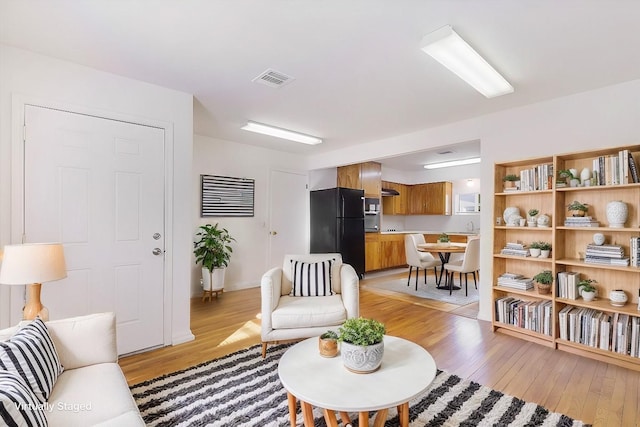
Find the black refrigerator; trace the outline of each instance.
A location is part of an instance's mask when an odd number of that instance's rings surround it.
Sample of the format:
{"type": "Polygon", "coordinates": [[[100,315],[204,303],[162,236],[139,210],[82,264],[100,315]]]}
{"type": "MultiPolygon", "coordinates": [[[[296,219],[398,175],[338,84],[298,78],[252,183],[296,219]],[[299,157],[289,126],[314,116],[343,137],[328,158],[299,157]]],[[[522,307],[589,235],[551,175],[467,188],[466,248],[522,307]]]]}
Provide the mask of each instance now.
{"type": "Polygon", "coordinates": [[[355,269],[359,277],[363,279],[365,270],[364,215],[364,190],[338,188],[310,191],[310,253],[341,253],[344,263],[349,264],[355,269]]]}

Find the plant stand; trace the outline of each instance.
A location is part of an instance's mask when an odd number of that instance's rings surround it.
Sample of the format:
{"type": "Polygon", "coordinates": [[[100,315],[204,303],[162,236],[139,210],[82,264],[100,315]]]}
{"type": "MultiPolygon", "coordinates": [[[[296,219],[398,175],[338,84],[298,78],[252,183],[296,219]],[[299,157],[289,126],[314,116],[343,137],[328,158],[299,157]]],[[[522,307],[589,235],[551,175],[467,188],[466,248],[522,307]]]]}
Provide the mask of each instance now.
{"type": "Polygon", "coordinates": [[[215,294],[216,299],[217,298],[219,293],[222,294],[224,290],[225,289],[218,289],[216,290],[203,290],[202,298],[202,302],[205,302],[207,298],[210,302],[215,294]]]}

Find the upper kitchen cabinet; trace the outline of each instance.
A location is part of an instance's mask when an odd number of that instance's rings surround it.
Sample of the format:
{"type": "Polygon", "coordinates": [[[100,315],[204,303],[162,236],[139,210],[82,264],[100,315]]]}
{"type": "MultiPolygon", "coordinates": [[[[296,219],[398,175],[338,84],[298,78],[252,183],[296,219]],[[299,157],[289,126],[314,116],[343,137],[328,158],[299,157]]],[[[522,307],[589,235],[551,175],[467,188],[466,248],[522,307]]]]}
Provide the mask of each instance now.
{"type": "Polygon", "coordinates": [[[409,214],[408,205],[408,186],[404,184],[382,181],[382,188],[396,191],[400,194],[393,196],[382,196],[383,214],[392,215],[404,215],[409,214]]]}
{"type": "Polygon", "coordinates": [[[452,182],[436,182],[432,183],[417,184],[409,186],[409,213],[419,215],[451,215],[452,182]]]}
{"type": "Polygon", "coordinates": [[[337,185],[341,187],[359,189],[364,189],[365,197],[380,198],[381,194],[381,164],[376,162],[368,162],[358,164],[343,166],[337,168],[337,185]]]}

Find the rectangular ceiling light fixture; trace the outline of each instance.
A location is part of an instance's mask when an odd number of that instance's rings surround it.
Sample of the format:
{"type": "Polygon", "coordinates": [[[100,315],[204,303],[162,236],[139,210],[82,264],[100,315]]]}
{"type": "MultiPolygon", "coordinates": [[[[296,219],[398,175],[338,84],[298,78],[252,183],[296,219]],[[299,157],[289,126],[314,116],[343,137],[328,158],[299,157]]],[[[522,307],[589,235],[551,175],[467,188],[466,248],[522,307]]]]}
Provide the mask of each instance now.
{"type": "Polygon", "coordinates": [[[245,130],[263,134],[285,139],[310,145],[314,145],[322,143],[322,139],[316,137],[285,129],[250,121],[248,121],[246,125],[241,128],[245,130]]]}
{"type": "Polygon", "coordinates": [[[466,159],[449,161],[445,162],[428,164],[424,165],[424,169],[435,169],[447,167],[466,165],[471,164],[480,163],[481,159],[478,157],[474,158],[470,158],[466,159]]]}
{"type": "Polygon", "coordinates": [[[483,58],[453,30],[451,26],[447,25],[423,37],[420,48],[439,62],[486,97],[491,98],[511,93],[515,89],[483,58]]]}

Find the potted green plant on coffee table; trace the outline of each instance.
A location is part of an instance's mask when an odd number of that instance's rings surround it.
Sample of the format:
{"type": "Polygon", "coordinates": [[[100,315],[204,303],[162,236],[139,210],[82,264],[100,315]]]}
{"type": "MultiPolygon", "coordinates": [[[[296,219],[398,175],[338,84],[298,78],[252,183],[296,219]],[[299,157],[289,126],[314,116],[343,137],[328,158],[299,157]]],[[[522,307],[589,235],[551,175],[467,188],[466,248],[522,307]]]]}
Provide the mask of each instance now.
{"type": "Polygon", "coordinates": [[[341,343],[341,349],[342,359],[345,367],[349,370],[356,373],[368,373],[373,372],[379,368],[382,361],[384,349],[384,335],[386,331],[384,324],[376,320],[360,317],[347,319],[339,329],[338,339],[341,343]]]}

